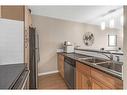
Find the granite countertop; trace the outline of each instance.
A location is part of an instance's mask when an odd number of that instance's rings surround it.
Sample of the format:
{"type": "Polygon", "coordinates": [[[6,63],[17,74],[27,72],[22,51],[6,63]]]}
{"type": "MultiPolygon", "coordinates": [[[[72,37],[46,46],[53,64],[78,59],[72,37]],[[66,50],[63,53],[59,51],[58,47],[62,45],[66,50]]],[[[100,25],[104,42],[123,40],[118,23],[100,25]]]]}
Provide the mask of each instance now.
{"type": "Polygon", "coordinates": [[[123,55],[123,52],[119,50],[106,50],[106,51],[104,50],[99,50],[87,49],[76,49],[74,50],[84,51],[93,52],[104,53],[111,54],[108,52],[107,51],[109,51],[113,54],[119,55],[123,55]]]}
{"type": "Polygon", "coordinates": [[[22,64],[18,64],[4,65],[0,65],[0,89],[10,89],[15,83],[25,68],[25,64],[21,63],[22,64]]]}
{"type": "MultiPolygon", "coordinates": [[[[65,56],[66,57],[68,57],[77,61],[82,62],[80,63],[85,64],[97,69],[109,74],[120,79],[122,79],[122,67],[123,63],[120,63],[115,61],[114,60],[112,64],[113,64],[118,67],[120,67],[117,69],[121,69],[119,70],[115,70],[118,68],[114,69],[114,68],[109,69],[101,66],[100,65],[96,65],[86,61],[80,59],[80,58],[91,57],[95,57],[93,56],[89,56],[81,54],[75,53],[70,53],[58,52],[61,54],[65,56]],[[119,71],[119,72],[118,73],[118,71],[119,71]]],[[[101,57],[100,59],[102,59],[101,57]]]]}

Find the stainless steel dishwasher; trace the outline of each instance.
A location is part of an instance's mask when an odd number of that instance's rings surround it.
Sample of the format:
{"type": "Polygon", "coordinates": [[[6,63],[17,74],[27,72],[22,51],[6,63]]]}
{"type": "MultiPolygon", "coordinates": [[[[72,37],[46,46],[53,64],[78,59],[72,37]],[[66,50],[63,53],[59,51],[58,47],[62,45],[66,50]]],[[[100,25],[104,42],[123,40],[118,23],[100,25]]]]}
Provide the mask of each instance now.
{"type": "Polygon", "coordinates": [[[75,67],[76,67],[75,64],[76,66],[75,60],[72,59],[68,57],[65,57],[64,64],[64,75],[65,81],[68,86],[70,89],[74,89],[75,87],[75,78],[76,80],[75,74],[76,76],[75,67]]]}

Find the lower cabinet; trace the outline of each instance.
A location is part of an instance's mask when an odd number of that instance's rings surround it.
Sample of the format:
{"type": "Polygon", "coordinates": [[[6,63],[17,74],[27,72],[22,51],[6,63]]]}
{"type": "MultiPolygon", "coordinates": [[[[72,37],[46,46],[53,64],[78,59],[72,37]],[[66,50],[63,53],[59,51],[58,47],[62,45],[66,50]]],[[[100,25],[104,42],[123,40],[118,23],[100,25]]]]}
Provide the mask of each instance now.
{"type": "Polygon", "coordinates": [[[58,63],[57,61],[58,65],[58,70],[61,76],[64,78],[64,56],[62,54],[58,54],[57,58],[58,56],[57,60],[58,58],[58,63]]]}
{"type": "Polygon", "coordinates": [[[103,72],[99,70],[93,68],[89,66],[83,64],[79,62],[76,62],[76,89],[122,89],[123,87],[123,81],[117,78],[103,72]]]}
{"type": "Polygon", "coordinates": [[[91,67],[91,78],[97,80],[100,84],[104,84],[102,85],[103,89],[107,88],[105,89],[123,89],[123,81],[118,78],[112,76],[108,74],[96,69],[91,67]]]}
{"type": "Polygon", "coordinates": [[[78,71],[76,71],[76,89],[91,89],[90,82],[90,77],[87,75],[82,74],[82,72],[78,71]]]}
{"type": "Polygon", "coordinates": [[[98,81],[94,79],[91,79],[91,89],[111,89],[109,88],[98,81]]]}
{"type": "Polygon", "coordinates": [[[90,71],[90,67],[83,64],[79,64],[79,62],[76,62],[76,89],[91,89],[91,82],[90,71]]]}
{"type": "MultiPolygon", "coordinates": [[[[92,90],[97,89],[123,89],[123,81],[118,78],[112,76],[104,72],[89,66],[84,64],[85,63],[81,63],[78,61],[76,61],[76,89],[94,89],[92,90]]],[[[58,58],[58,70],[62,78],[64,79],[64,55],[58,53],[57,60],[58,58]]]]}

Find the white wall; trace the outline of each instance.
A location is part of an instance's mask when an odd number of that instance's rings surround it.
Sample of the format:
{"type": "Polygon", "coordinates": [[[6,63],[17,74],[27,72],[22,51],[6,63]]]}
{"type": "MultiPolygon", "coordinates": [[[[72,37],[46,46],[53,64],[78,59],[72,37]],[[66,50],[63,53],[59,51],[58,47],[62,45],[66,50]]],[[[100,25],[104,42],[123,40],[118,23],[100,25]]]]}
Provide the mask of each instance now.
{"type": "MultiPolygon", "coordinates": [[[[101,30],[99,26],[92,25],[86,24],[83,25],[84,29],[83,33],[86,32],[92,32],[94,34],[95,40],[93,45],[91,46],[86,46],[82,43],[80,43],[81,48],[80,46],[80,48],[93,49],[98,49],[102,48],[109,49],[118,49],[118,47],[124,48],[123,47],[123,43],[122,45],[123,41],[123,37],[122,39],[123,35],[123,31],[121,30],[115,29],[111,29],[107,28],[103,31],[101,30]],[[109,47],[108,44],[108,35],[117,35],[117,47],[109,47]]],[[[79,40],[78,44],[80,42],[79,40]]]]}
{"type": "MultiPolygon", "coordinates": [[[[108,58],[102,53],[97,52],[93,52],[85,51],[75,50],[75,53],[84,54],[86,55],[98,57],[108,59],[109,60],[109,58],[108,58]]],[[[123,62],[123,55],[121,55],[113,54],[113,60],[117,61],[117,57],[115,56],[119,56],[119,62],[123,62]]],[[[109,56],[111,55],[109,54],[105,54],[109,56]]]]}
{"type": "MultiPolygon", "coordinates": [[[[114,29],[107,29],[104,31],[101,30],[100,27],[92,25],[85,24],[74,22],[62,20],[46,17],[42,16],[34,15],[32,17],[33,21],[33,25],[36,27],[39,34],[40,42],[40,62],[38,67],[39,69],[39,73],[43,73],[51,71],[53,71],[57,70],[57,56],[56,52],[57,48],[61,48],[62,46],[61,44],[66,40],[81,46],[80,48],[97,49],[99,49],[103,47],[105,48],[109,48],[108,45],[108,34],[118,34],[118,38],[120,38],[122,34],[121,35],[121,31],[114,29]],[[86,32],[90,32],[94,33],[95,38],[95,42],[94,42],[93,46],[88,47],[84,45],[83,40],[83,34],[86,32]]],[[[122,47],[122,44],[118,44],[119,47],[122,47]]],[[[120,39],[118,39],[118,41],[123,41],[120,39]]]]}
{"type": "Polygon", "coordinates": [[[33,18],[33,22],[34,26],[36,26],[38,33],[39,31],[39,35],[40,41],[39,39],[40,53],[40,62],[38,67],[39,69],[39,73],[43,73],[51,71],[53,71],[57,70],[57,52],[56,54],[57,48],[61,48],[61,44],[66,40],[73,42],[77,42],[80,41],[81,43],[82,39],[82,36],[84,29],[82,24],[78,23],[77,23],[66,21],[59,20],[46,17],[45,17],[34,15],[33,18]]]}

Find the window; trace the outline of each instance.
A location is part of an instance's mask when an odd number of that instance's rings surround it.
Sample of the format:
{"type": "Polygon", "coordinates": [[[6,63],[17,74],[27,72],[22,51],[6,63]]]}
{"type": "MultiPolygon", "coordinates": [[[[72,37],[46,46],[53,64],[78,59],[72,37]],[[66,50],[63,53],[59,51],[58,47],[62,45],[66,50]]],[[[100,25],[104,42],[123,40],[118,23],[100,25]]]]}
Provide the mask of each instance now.
{"type": "Polygon", "coordinates": [[[117,35],[108,35],[108,46],[117,46],[117,35]]]}

